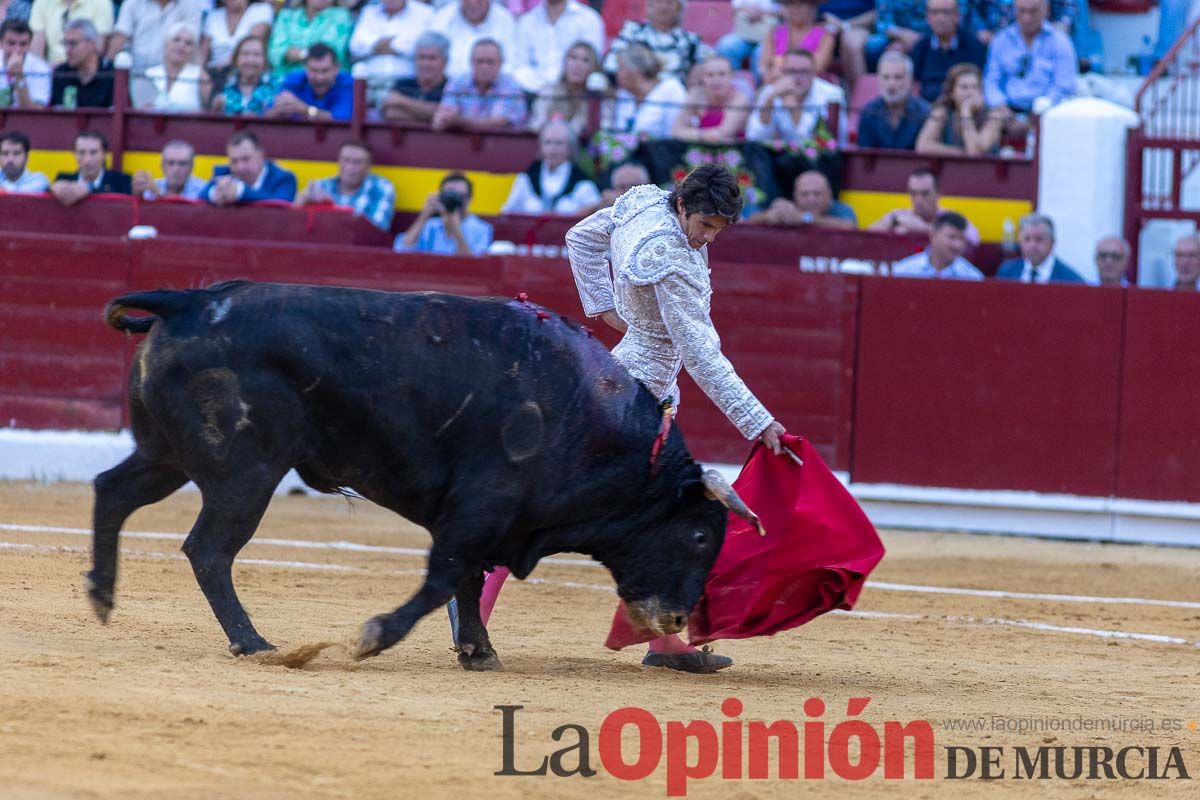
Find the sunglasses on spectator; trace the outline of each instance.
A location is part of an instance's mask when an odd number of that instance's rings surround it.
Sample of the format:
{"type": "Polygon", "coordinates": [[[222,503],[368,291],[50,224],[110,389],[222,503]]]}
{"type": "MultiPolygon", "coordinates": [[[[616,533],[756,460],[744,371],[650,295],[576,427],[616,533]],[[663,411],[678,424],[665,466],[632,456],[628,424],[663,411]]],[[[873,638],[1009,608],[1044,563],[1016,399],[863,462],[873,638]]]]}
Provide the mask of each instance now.
{"type": "Polygon", "coordinates": [[[1115,252],[1101,251],[1096,254],[1097,259],[1116,260],[1123,258],[1123,252],[1115,252]]]}
{"type": "Polygon", "coordinates": [[[172,160],[168,159],[163,161],[164,166],[187,166],[191,164],[191,161],[186,159],[178,160],[172,160]]]}

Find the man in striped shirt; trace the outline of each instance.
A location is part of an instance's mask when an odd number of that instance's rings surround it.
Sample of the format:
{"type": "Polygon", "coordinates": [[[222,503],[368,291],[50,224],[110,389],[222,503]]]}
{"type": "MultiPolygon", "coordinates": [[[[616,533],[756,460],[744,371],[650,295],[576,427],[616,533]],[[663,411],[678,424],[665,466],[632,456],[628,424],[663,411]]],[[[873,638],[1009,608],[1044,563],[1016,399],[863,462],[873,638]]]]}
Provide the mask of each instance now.
{"type": "Polygon", "coordinates": [[[328,203],[349,208],[356,214],[364,217],[373,224],[385,231],[389,231],[395,208],[395,188],[388,180],[370,173],[373,154],[368,144],[351,139],[341,145],[338,155],[338,172],[336,176],[317,180],[308,185],[297,201],[301,205],[318,203],[328,203]]]}

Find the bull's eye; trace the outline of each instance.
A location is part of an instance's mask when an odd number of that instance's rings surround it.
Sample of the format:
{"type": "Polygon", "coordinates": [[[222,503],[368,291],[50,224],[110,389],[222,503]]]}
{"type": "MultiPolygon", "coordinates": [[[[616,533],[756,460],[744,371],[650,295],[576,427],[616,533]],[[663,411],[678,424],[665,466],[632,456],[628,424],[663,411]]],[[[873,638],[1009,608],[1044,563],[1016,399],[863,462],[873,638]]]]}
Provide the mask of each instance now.
{"type": "Polygon", "coordinates": [[[694,534],[694,540],[697,545],[704,545],[707,540],[707,535],[702,531],[695,531],[694,534]]]}

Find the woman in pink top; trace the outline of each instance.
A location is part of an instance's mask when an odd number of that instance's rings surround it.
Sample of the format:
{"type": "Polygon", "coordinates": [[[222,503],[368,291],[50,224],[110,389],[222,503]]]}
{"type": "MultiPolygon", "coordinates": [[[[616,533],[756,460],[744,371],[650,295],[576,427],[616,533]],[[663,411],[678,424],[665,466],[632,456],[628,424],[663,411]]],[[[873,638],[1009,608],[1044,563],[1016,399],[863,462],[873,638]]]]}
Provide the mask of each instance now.
{"type": "Polygon", "coordinates": [[[783,56],[791,50],[802,49],[813,53],[815,70],[818,75],[828,71],[836,43],[835,37],[817,19],[818,4],[816,0],[782,0],[781,4],[784,9],[784,21],[772,30],[760,48],[759,71],[764,83],[770,83],[779,77],[783,56]]]}
{"type": "Polygon", "coordinates": [[[687,104],[681,113],[676,116],[672,129],[672,138],[683,141],[696,141],[710,143],[729,143],[743,138],[753,100],[733,80],[733,71],[730,61],[722,55],[709,56],[697,69],[700,76],[699,83],[689,91],[687,104]]]}

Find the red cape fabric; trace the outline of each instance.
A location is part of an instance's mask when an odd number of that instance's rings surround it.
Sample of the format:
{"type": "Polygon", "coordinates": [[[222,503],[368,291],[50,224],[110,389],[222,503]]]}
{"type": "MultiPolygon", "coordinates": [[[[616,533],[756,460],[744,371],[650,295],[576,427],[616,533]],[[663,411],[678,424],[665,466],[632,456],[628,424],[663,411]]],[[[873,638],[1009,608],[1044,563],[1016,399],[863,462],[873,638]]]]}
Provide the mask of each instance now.
{"type": "MultiPolygon", "coordinates": [[[[881,540],[861,508],[806,440],[789,434],[784,441],[804,463],[802,467],[785,456],[776,456],[757,443],[733,486],[741,498],[758,514],[767,532],[765,537],[742,518],[730,514],[724,545],[707,580],[704,593],[689,619],[689,640],[694,646],[717,640],[767,636],[796,627],[830,610],[852,608],[868,575],[885,554],[881,540]]],[[[656,638],[651,631],[633,628],[623,602],[618,608],[605,646],[616,649],[656,638]]]]}

